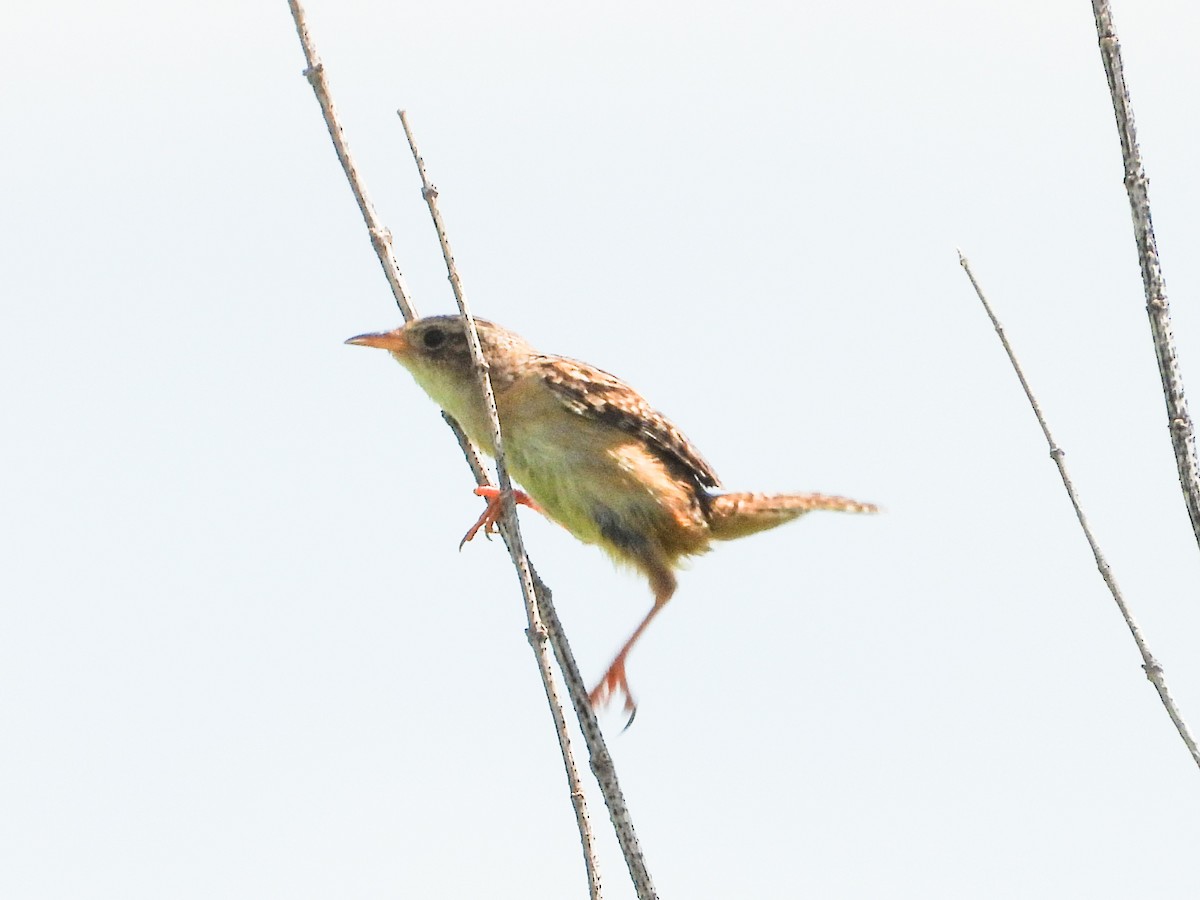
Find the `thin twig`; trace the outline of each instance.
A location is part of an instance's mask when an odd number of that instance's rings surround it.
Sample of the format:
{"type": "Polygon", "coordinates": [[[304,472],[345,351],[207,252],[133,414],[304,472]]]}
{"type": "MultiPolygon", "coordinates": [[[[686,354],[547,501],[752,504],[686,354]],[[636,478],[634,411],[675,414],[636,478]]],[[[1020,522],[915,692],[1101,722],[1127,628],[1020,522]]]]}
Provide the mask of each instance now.
{"type": "Polygon", "coordinates": [[[994,328],[1017,376],[1050,448],[1050,455],[1055,463],[1081,528],[1093,554],[1098,569],[1131,633],[1143,660],[1144,672],[1157,691],[1161,701],[1196,764],[1200,767],[1200,752],[1168,690],[1163,669],[1150,651],[1140,630],[1117,584],[1110,566],[1101,551],[1088,523],[1065,465],[1064,452],[1054,441],[1045,418],[1003,329],[975,276],[969,262],[960,251],[959,260],[994,328]]]}
{"type": "MultiPolygon", "coordinates": [[[[397,305],[406,321],[416,318],[417,312],[393,251],[391,231],[382,225],[369,199],[350,152],[343,128],[337,115],[328,86],[323,67],[310,35],[304,10],[298,0],[289,0],[289,5],[308,66],[303,73],[312,88],[320,106],[334,147],[364,220],[371,241],[392,291],[397,305]]],[[[490,480],[477,452],[456,421],[447,416],[443,416],[463,451],[479,486],[488,485],[490,480]]]]}
{"type": "MultiPolygon", "coordinates": [[[[517,560],[525,555],[518,530],[509,528],[516,520],[510,484],[502,462],[502,442],[495,443],[498,477],[505,504],[501,532],[521,575],[522,589],[526,590],[526,574],[530,577],[538,612],[544,627],[543,635],[548,638],[563,675],[589,754],[590,767],[597,780],[639,900],[654,900],[657,896],[617,777],[616,770],[588,696],[588,692],[554,607],[551,592],[529,563],[526,571],[517,560]]],[[[474,344],[478,340],[473,319],[467,309],[452,253],[437,204],[437,189],[430,181],[413,136],[405,110],[399,110],[399,116],[422,181],[422,192],[431,213],[460,311],[468,322],[474,344]]],[[[477,346],[472,347],[475,363],[485,382],[485,393],[492,422],[494,440],[502,438],[485,362],[477,346]]],[[[585,836],[585,857],[590,853],[585,836]]]]}
{"type": "Polygon", "coordinates": [[[639,900],[653,900],[657,898],[632,820],[622,792],[614,763],[605,743],[597,718],[591,708],[587,690],[553,604],[552,593],[531,567],[536,595],[549,638],[569,692],[589,754],[589,763],[609,811],[610,819],[639,900]]]}
{"type": "MultiPolygon", "coordinates": [[[[587,689],[553,604],[552,593],[530,563],[535,595],[549,641],[560,667],[588,749],[590,766],[609,810],[612,823],[640,900],[651,900],[656,897],[611,756],[608,751],[597,719],[591,709],[587,689]]],[[[462,449],[480,485],[488,484],[486,472],[475,448],[450,416],[443,412],[443,417],[455,431],[462,449]]],[[[507,545],[509,538],[506,521],[500,522],[500,532],[507,545]]]]}
{"type": "MultiPolygon", "coordinates": [[[[322,66],[310,36],[303,8],[297,0],[288,1],[308,65],[304,73],[315,93],[336,151],[367,226],[371,240],[402,314],[410,322],[417,314],[392,249],[391,233],[380,224],[350,155],[344,132],[334,108],[322,66]]],[[[488,474],[478,452],[453,418],[443,414],[443,418],[454,434],[478,485],[490,485],[488,474]]],[[[606,752],[599,764],[593,754],[592,766],[600,781],[602,789],[616,778],[611,762],[606,752]]],[[[544,606],[552,613],[547,622],[556,655],[562,664],[561,648],[567,646],[561,636],[561,628],[551,606],[544,606]]],[[[549,590],[530,567],[530,571],[539,602],[545,597],[548,604],[549,590]]],[[[502,523],[501,532],[507,543],[509,536],[508,527],[502,523]]],[[[639,897],[651,898],[655,896],[651,888],[649,893],[639,892],[639,897]]],[[[593,868],[589,859],[589,883],[593,882],[593,868]]],[[[572,797],[582,797],[582,791],[572,788],[572,797]]],[[[593,717],[591,731],[598,735],[598,728],[593,717]]],[[[576,693],[574,686],[569,684],[573,699],[576,693]]],[[[589,734],[589,728],[584,728],[585,739],[589,734]]]]}
{"type": "Polygon", "coordinates": [[[1189,414],[1171,326],[1169,307],[1150,212],[1147,177],[1142,164],[1131,102],[1124,74],[1120,47],[1107,0],[1092,0],[1100,51],[1108,82],[1122,151],[1125,184],[1129,201],[1152,338],[1166,405],[1170,437],[1175,455],[1181,488],[1196,540],[1200,545],[1200,465],[1197,460],[1193,422],[1189,414]]]}
{"type": "Polygon", "coordinates": [[[405,113],[400,111],[399,116],[422,182],[422,195],[426,202],[439,240],[451,285],[467,331],[472,358],[478,375],[491,425],[498,484],[501,494],[503,514],[503,536],[519,578],[529,627],[526,633],[536,658],[553,719],[568,780],[587,870],[590,896],[595,900],[601,896],[601,881],[583,788],[575,761],[547,646],[547,630],[543,624],[531,568],[523,543],[516,511],[511,482],[506,466],[503,437],[487,362],[483,354],[474,318],[471,313],[455,262],[437,200],[437,191],[430,181],[405,113]]]}
{"type": "Polygon", "coordinates": [[[298,0],[288,0],[307,64],[304,75],[309,82],[320,105],[333,144],[367,227],[370,238],[398,305],[406,321],[414,319],[416,314],[408,289],[392,249],[392,236],[390,231],[382,225],[367,195],[352,158],[343,128],[337,116],[321,62],[310,36],[303,8],[298,0]]]}

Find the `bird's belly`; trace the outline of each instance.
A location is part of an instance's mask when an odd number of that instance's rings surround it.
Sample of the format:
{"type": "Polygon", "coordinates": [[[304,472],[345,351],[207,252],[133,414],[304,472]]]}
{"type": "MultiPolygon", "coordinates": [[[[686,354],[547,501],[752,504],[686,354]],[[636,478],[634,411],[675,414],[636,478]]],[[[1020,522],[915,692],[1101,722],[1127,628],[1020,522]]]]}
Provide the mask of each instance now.
{"type": "Polygon", "coordinates": [[[631,561],[664,551],[670,557],[701,551],[708,541],[707,523],[690,488],[668,473],[662,461],[639,441],[610,428],[578,420],[568,432],[515,432],[505,445],[511,474],[554,521],[585,543],[598,544],[618,560],[631,561]]]}
{"type": "Polygon", "coordinates": [[[563,455],[560,449],[556,448],[542,454],[536,446],[509,453],[509,465],[511,473],[550,518],[562,525],[577,538],[586,543],[599,543],[601,535],[594,511],[604,500],[604,486],[611,481],[611,475],[589,460],[576,459],[563,455]]]}

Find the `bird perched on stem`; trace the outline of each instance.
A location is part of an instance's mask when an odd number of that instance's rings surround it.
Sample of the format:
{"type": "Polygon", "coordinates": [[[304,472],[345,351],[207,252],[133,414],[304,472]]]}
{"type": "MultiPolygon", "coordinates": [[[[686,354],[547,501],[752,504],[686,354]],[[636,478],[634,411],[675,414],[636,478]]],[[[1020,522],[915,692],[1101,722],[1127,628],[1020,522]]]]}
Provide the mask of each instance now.
{"type": "MultiPolygon", "coordinates": [[[[515,499],[544,513],[584,543],[597,544],[617,562],[630,565],[648,578],[655,603],[619,652],[589,697],[595,708],[620,693],[631,716],[637,709],[628,685],[624,666],[630,650],[676,590],[676,571],[682,559],[708,551],[712,540],[729,540],[772,528],[814,510],[874,512],[877,507],[842,497],[812,494],[712,493],[721,484],[712,468],[678,429],[626,383],[593,366],[567,358],[539,353],[518,335],[486,320],[475,319],[483,354],[488,365],[503,435],[508,471],[529,493],[515,492],[515,499]]],[[[494,456],[491,426],[473,362],[464,323],[458,316],[436,316],[414,320],[393,331],[356,336],[346,343],[387,349],[439,406],[454,418],[474,443],[494,456]]],[[[487,509],[463,539],[464,544],[481,529],[490,529],[501,515],[500,494],[494,487],[475,490],[489,500],[487,509]]]]}

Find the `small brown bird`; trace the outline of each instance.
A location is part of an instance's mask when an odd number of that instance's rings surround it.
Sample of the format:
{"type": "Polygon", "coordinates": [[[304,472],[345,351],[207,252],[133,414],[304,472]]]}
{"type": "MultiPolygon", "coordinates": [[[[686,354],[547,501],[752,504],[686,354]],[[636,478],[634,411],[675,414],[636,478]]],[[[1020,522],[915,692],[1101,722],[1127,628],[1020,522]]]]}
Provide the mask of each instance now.
{"type": "MultiPolygon", "coordinates": [[[[655,604],[625,643],[589,697],[596,708],[620,692],[631,715],[637,710],[624,671],[630,650],[676,589],[675,571],[683,558],[707,552],[712,540],[729,540],[772,528],[814,510],[874,512],[877,507],[842,497],[812,494],[711,493],[721,482],[688,439],[631,387],[610,374],[582,362],[537,352],[518,335],[486,320],[474,320],[489,369],[503,434],[508,472],[529,492],[516,499],[539,510],[584,542],[601,546],[616,562],[630,565],[648,578],[655,604]]],[[[455,315],[417,319],[391,332],[358,335],[346,343],[387,349],[431,398],[460,424],[473,443],[494,455],[491,429],[462,321],[455,315]]],[[[463,539],[468,541],[481,528],[490,529],[501,513],[498,491],[481,487],[476,493],[489,498],[489,508],[463,539]]]]}

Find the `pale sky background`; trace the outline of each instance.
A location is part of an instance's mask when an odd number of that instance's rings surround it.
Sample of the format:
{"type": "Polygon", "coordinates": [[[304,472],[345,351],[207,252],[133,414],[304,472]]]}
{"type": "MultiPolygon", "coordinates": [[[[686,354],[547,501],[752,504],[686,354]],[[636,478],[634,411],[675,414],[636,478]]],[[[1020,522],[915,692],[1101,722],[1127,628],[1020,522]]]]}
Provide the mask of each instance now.
{"type": "MultiPolygon", "coordinates": [[[[630,659],[641,713],[624,736],[616,712],[603,720],[650,867],[662,898],[1182,898],[1200,895],[1200,777],[1162,710],[1076,526],[1040,434],[954,254],[966,250],[1020,350],[1112,564],[1193,728],[1200,730],[1200,557],[1180,501],[1148,332],[1112,115],[1088,2],[861,2],[853,4],[312,3],[307,10],[352,144],[423,313],[453,306],[395,109],[408,108],[442,200],[472,306],[544,349],[588,360],[629,380],[692,437],[732,490],[827,490],[883,504],[880,517],[820,516],[719,549],[684,572],[678,595],[630,659]]],[[[479,509],[466,468],[433,406],[386,354],[342,345],[344,338],[400,322],[310,92],[285,2],[10,4],[0,36],[6,133],[0,195],[0,346],[5,434],[0,450],[0,895],[9,898],[583,898],[579,843],[511,569],[500,543],[455,547],[479,509]]],[[[1185,377],[1200,385],[1199,8],[1182,0],[1122,0],[1116,8],[1185,377]]],[[[523,515],[526,542],[554,594],[587,679],[596,679],[651,601],[646,584],[535,515],[523,515]]],[[[632,897],[598,791],[589,794],[610,900],[632,897]]]]}

